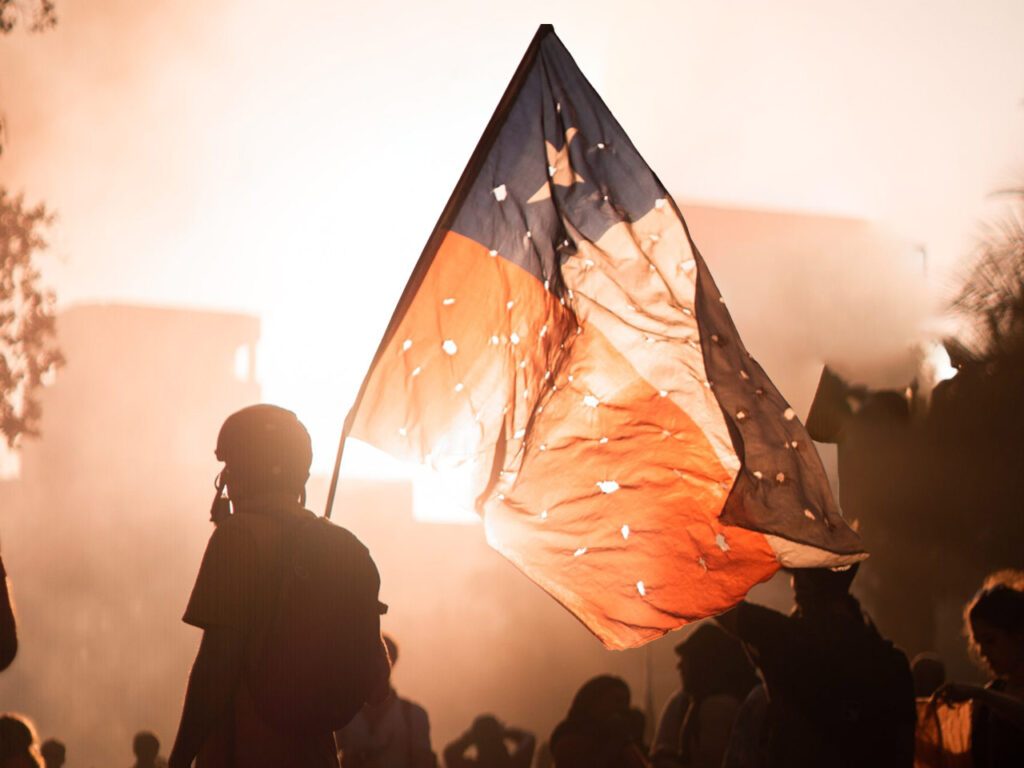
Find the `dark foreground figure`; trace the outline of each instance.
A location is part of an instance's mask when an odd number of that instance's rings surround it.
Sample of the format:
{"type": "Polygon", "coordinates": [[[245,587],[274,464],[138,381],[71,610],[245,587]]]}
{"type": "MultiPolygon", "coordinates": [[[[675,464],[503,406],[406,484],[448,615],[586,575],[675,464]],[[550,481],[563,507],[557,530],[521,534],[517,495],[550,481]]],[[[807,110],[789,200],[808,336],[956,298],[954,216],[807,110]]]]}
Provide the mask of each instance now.
{"type": "Polygon", "coordinates": [[[23,716],[13,713],[0,714],[0,768],[43,768],[43,761],[39,751],[38,738],[31,722],[23,716]]]}
{"type": "Polygon", "coordinates": [[[333,732],[349,722],[374,690],[386,689],[389,666],[380,634],[379,574],[367,550],[355,537],[303,508],[312,452],[308,433],[292,412],[265,404],[241,410],[227,419],[219,433],[215,456],[226,464],[219,477],[212,515],[215,525],[183,620],[204,631],[190,677],[177,737],[169,759],[170,768],[234,768],[338,768],[333,732]]]}
{"type": "Polygon", "coordinates": [[[796,607],[790,617],[746,601],[717,619],[746,645],[765,682],[768,706],[764,731],[755,740],[762,745],[756,765],[773,768],[912,768],[916,717],[913,683],[906,655],[881,636],[849,591],[857,566],[845,570],[801,569],[792,574],[796,607]]]}

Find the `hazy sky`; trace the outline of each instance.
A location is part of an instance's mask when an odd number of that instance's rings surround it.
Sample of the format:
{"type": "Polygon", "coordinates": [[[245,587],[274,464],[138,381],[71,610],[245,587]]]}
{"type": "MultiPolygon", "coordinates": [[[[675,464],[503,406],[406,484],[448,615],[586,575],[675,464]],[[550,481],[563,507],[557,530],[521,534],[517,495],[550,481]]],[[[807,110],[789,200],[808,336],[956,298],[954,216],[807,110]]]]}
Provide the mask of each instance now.
{"type": "Polygon", "coordinates": [[[43,270],[64,304],[110,301],[231,309],[259,314],[264,320],[258,367],[266,398],[293,407],[311,427],[320,468],[330,465],[342,420],[411,268],[538,23],[550,22],[665,184],[681,199],[764,208],[827,212],[874,220],[927,249],[935,292],[946,286],[948,269],[969,249],[980,218],[991,213],[989,194],[1024,175],[1024,58],[1020,48],[1024,5],[1019,2],[810,2],[525,2],[500,4],[461,1],[352,3],[333,0],[189,2],[118,0],[59,0],[59,28],[44,35],[15,34],[0,41],[0,105],[9,142],[0,161],[0,183],[50,205],[59,215],[43,270]]]}

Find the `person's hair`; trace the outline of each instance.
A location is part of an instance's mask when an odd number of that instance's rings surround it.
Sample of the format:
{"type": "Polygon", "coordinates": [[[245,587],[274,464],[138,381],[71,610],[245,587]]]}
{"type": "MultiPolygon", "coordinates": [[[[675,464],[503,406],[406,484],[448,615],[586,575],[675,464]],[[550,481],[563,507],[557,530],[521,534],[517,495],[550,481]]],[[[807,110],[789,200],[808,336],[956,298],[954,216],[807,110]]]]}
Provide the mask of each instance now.
{"type": "Polygon", "coordinates": [[[590,679],[578,690],[573,699],[568,715],[568,719],[572,720],[589,718],[596,703],[606,695],[615,690],[624,691],[628,699],[630,692],[628,684],[621,678],[609,675],[601,675],[590,679]]]}
{"type": "Polygon", "coordinates": [[[28,755],[35,757],[38,738],[31,722],[22,715],[14,713],[5,713],[0,716],[0,764],[13,758],[28,755]]]}
{"type": "Polygon", "coordinates": [[[382,638],[387,650],[389,659],[393,667],[397,662],[399,651],[397,644],[393,637],[387,634],[383,634],[382,638]]]}
{"type": "Polygon", "coordinates": [[[756,674],[740,642],[715,624],[702,623],[674,648],[683,663],[684,686],[686,693],[696,701],[700,701],[709,696],[720,694],[727,694],[742,701],[757,682],[756,674]]]}
{"type": "Polygon", "coordinates": [[[133,743],[133,751],[138,759],[153,760],[159,755],[160,741],[154,733],[147,731],[141,731],[134,736],[133,743]]]}
{"type": "Polygon", "coordinates": [[[965,630],[972,652],[977,653],[978,647],[975,637],[976,622],[981,621],[998,630],[1012,634],[1024,633],[1024,571],[1008,569],[994,573],[987,577],[982,587],[967,604],[964,611],[965,630]]]}

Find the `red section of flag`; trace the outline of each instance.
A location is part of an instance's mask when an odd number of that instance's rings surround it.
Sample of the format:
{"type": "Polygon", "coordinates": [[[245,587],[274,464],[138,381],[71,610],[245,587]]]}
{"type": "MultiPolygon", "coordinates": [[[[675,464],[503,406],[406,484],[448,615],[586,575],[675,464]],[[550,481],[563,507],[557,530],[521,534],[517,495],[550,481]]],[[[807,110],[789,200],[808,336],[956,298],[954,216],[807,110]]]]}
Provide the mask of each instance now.
{"type": "Polygon", "coordinates": [[[775,557],[761,534],[721,524],[716,520],[733,481],[697,423],[652,385],[594,328],[578,329],[573,315],[534,276],[461,235],[447,233],[410,306],[371,375],[351,434],[398,456],[416,459],[471,462],[476,467],[489,542],[570,610],[610,648],[638,646],[686,622],[726,609],[778,568],[775,557]]]}

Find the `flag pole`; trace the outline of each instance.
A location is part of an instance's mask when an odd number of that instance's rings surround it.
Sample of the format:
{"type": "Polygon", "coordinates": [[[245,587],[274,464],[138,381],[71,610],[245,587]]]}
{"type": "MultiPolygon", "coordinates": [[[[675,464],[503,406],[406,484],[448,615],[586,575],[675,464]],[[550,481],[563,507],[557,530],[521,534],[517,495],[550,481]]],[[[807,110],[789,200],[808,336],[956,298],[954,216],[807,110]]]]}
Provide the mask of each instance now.
{"type": "Polygon", "coordinates": [[[483,162],[489,153],[508,115],[536,57],[541,42],[547,35],[555,33],[551,24],[541,24],[489,121],[480,140],[464,170],[424,248],[397,305],[361,385],[353,405],[346,417],[341,435],[324,514],[325,518],[330,519],[340,473],[340,469],[346,440],[354,424],[356,415],[373,372],[406,313],[421,285],[446,232],[465,200],[483,162]]]}
{"type": "Polygon", "coordinates": [[[325,508],[324,517],[330,519],[339,479],[345,444],[353,422],[356,406],[354,405],[350,410],[346,416],[340,438],[325,508]]]}

